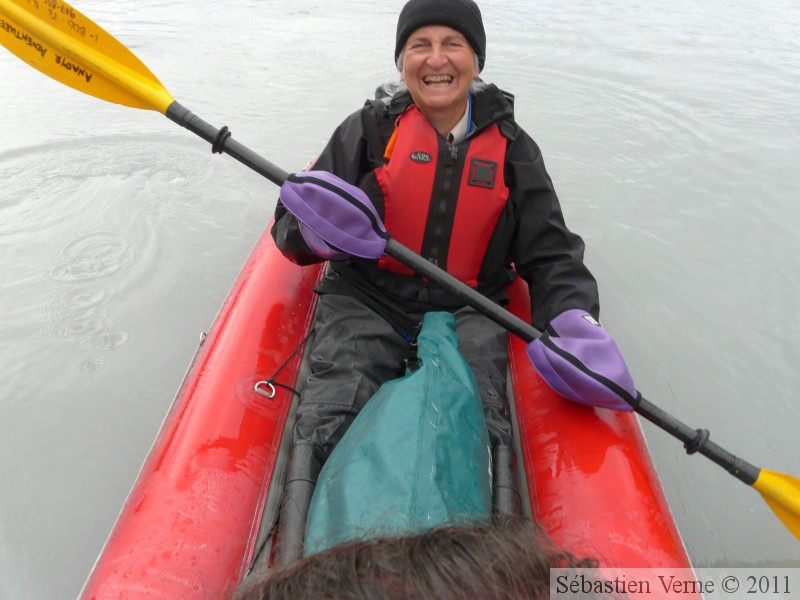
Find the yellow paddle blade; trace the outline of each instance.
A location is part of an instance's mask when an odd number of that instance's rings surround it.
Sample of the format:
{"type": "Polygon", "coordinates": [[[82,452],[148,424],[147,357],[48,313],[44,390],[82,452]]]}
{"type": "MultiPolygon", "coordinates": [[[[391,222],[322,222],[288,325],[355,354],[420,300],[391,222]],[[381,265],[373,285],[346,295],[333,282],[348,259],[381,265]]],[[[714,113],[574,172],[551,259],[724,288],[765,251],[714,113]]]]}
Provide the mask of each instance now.
{"type": "Polygon", "coordinates": [[[752,486],[759,492],[775,514],[796,537],[800,540],[800,480],[788,475],[762,469],[756,481],[752,486]]]}
{"type": "Polygon", "coordinates": [[[88,18],[62,0],[0,0],[0,42],[14,54],[38,70],[58,81],[77,90],[104,100],[136,108],[151,109],[164,113],[173,100],[169,93],[143,63],[118,41],[88,18]]]}

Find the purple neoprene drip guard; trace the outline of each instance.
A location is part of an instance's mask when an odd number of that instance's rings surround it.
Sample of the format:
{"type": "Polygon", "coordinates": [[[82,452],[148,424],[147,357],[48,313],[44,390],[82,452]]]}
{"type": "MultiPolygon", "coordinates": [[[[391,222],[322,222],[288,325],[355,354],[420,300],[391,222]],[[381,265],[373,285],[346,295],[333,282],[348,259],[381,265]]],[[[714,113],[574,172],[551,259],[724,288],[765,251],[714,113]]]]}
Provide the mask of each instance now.
{"type": "Polygon", "coordinates": [[[336,255],[337,251],[345,254],[370,259],[376,259],[382,257],[389,237],[377,212],[369,199],[361,189],[345,182],[331,173],[320,171],[309,171],[290,176],[281,188],[280,199],[284,206],[309,230],[329,246],[329,251],[336,255]]]}
{"type": "Polygon", "coordinates": [[[529,357],[544,380],[559,394],[578,403],[624,411],[631,411],[638,395],[623,358],[611,336],[585,311],[575,309],[566,311],[551,321],[549,327],[555,334],[546,333],[528,346],[529,357]]]}

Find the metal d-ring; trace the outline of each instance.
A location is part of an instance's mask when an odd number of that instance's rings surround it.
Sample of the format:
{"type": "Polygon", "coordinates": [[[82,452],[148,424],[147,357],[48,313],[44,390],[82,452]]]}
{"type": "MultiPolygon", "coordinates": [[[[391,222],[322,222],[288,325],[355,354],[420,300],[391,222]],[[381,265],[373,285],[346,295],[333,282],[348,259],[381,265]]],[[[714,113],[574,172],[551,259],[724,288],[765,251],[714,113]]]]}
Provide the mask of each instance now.
{"type": "Polygon", "coordinates": [[[274,398],[276,394],[276,390],[273,384],[269,381],[263,380],[255,383],[254,387],[254,391],[259,394],[269,399],[274,398]]]}

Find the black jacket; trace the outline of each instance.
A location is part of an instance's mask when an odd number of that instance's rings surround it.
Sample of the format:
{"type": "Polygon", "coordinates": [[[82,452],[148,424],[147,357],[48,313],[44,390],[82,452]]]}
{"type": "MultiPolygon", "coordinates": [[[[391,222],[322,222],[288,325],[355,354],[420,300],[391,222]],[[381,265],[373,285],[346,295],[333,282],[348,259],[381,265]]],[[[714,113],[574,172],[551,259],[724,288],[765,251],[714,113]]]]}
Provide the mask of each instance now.
{"type": "MultiPolygon", "coordinates": [[[[534,327],[542,330],[550,320],[567,309],[580,308],[599,318],[599,303],[596,281],[583,263],[584,241],[566,228],[558,199],[546,170],[539,147],[514,121],[512,97],[490,84],[486,89],[475,94],[472,111],[473,130],[461,143],[468,143],[469,138],[492,123],[498,123],[501,132],[508,140],[504,169],[505,181],[510,190],[508,202],[489,243],[478,277],[478,291],[500,302],[504,298],[502,290],[518,273],[528,284],[531,292],[534,327]]],[[[373,171],[384,163],[383,153],[394,128],[394,121],[412,101],[406,91],[392,97],[368,101],[362,109],[349,116],[335,131],[312,168],[331,172],[363,189],[372,200],[379,214],[383,215],[383,198],[373,171]]],[[[327,274],[318,287],[318,293],[341,293],[355,295],[401,327],[408,327],[407,313],[455,309],[463,305],[462,301],[432,283],[378,269],[376,261],[355,259],[332,262],[327,274]]],[[[299,232],[296,219],[278,201],[272,233],[278,247],[288,258],[301,265],[321,261],[308,248],[299,232]]]]}

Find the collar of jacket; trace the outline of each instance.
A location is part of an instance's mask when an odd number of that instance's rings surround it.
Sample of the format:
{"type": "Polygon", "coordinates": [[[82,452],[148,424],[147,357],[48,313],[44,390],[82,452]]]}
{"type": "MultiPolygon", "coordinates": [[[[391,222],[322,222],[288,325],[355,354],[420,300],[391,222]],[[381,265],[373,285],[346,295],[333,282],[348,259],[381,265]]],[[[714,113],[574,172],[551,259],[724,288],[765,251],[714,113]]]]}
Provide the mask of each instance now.
{"type": "MultiPolygon", "coordinates": [[[[513,108],[514,95],[499,89],[495,84],[488,84],[485,88],[473,94],[474,100],[472,110],[473,134],[493,123],[500,123],[502,132],[507,136],[514,128],[502,126],[506,122],[513,122],[514,113],[513,108]]],[[[388,104],[387,115],[393,121],[409,107],[413,101],[407,89],[394,94],[388,104]]]]}

